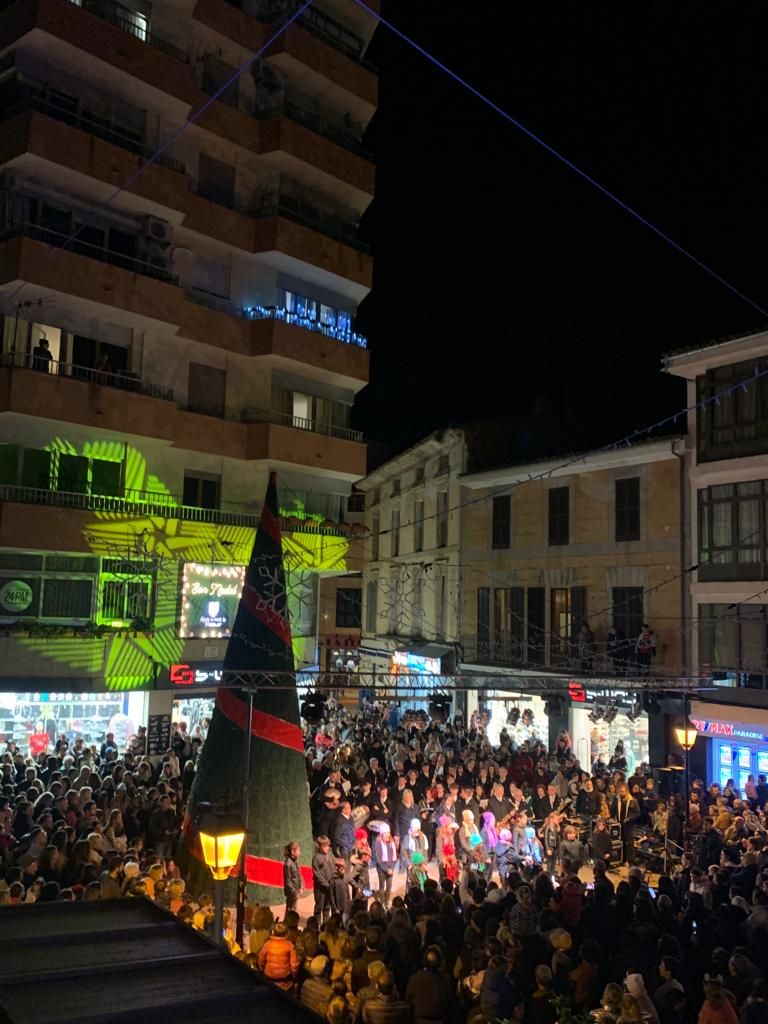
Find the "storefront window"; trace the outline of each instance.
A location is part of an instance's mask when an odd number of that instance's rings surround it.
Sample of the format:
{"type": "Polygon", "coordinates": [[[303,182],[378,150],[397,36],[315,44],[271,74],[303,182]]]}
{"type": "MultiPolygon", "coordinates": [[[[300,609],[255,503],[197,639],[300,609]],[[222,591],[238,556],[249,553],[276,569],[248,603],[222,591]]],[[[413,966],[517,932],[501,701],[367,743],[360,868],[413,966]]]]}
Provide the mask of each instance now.
{"type": "Polygon", "coordinates": [[[71,742],[82,736],[86,744],[100,745],[108,732],[113,732],[119,750],[123,750],[130,738],[145,721],[145,692],[127,694],[97,693],[0,693],[0,741],[14,741],[22,753],[35,756],[54,749],[57,740],[64,735],[71,742]]]}
{"type": "Polygon", "coordinates": [[[589,715],[594,709],[590,706],[571,708],[571,727],[570,732],[576,757],[585,770],[589,770],[599,757],[608,764],[619,740],[623,743],[629,774],[633,772],[636,765],[644,762],[650,764],[648,715],[644,713],[632,721],[625,712],[619,711],[611,723],[601,719],[596,722],[590,720],[589,715]]]}
{"type": "Polygon", "coordinates": [[[206,722],[210,722],[213,714],[215,703],[215,696],[212,694],[207,696],[175,698],[173,702],[173,722],[185,721],[190,732],[197,726],[201,726],[206,722]]]}

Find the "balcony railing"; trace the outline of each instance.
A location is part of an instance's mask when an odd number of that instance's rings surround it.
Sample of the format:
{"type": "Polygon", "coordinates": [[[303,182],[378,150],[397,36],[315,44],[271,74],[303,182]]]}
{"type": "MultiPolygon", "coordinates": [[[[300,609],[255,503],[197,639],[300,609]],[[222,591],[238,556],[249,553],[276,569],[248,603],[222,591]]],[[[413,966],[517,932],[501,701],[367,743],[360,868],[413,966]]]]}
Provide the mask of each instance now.
{"type": "Polygon", "coordinates": [[[578,652],[575,644],[566,644],[563,652],[553,649],[552,640],[548,646],[545,641],[538,645],[530,642],[526,644],[511,640],[490,641],[480,640],[474,635],[462,635],[461,640],[463,662],[533,671],[539,670],[581,676],[624,677],[660,676],[674,674],[674,669],[664,663],[664,652],[660,647],[650,661],[644,661],[635,652],[634,641],[626,643],[623,649],[617,652],[609,650],[607,644],[596,642],[591,645],[591,650],[583,655],[578,652]]]}
{"type": "Polygon", "coordinates": [[[315,419],[309,419],[273,410],[262,410],[247,408],[242,411],[242,422],[253,423],[268,423],[284,425],[298,429],[327,436],[335,437],[361,443],[363,435],[360,431],[319,421],[315,419]]]}
{"type": "Polygon", "coordinates": [[[20,222],[0,229],[0,242],[17,237],[26,237],[59,248],[66,248],[76,254],[127,270],[131,272],[169,283],[176,283],[176,276],[165,269],[127,255],[85,242],[80,239],[28,222],[20,222]]]}
{"type": "Polygon", "coordinates": [[[347,116],[338,114],[320,105],[311,97],[290,88],[281,100],[270,107],[257,110],[255,116],[260,119],[281,116],[285,116],[342,147],[368,160],[373,160],[372,156],[362,145],[363,126],[354,122],[347,116]]]}
{"type": "MultiPolygon", "coordinates": [[[[215,509],[182,505],[177,496],[139,491],[126,491],[124,496],[100,495],[30,487],[14,484],[0,484],[0,502],[7,502],[72,509],[89,512],[105,512],[133,517],[167,518],[207,524],[237,526],[257,528],[261,517],[260,512],[235,511],[236,507],[215,509]]],[[[306,519],[300,527],[303,532],[346,535],[347,531],[339,525],[327,526],[312,519],[306,519]]],[[[296,526],[282,516],[281,525],[284,530],[295,530],[296,526]]]]}
{"type": "MultiPolygon", "coordinates": [[[[299,17],[299,23],[307,30],[357,62],[375,72],[375,68],[363,58],[364,43],[358,36],[343,25],[311,5],[299,17]]],[[[227,0],[231,5],[252,14],[261,20],[269,22],[282,17],[289,17],[300,5],[298,0],[227,0]]]]}
{"type": "Polygon", "coordinates": [[[174,401],[174,394],[172,389],[147,382],[140,377],[127,371],[113,372],[107,369],[92,368],[37,356],[20,352],[8,352],[0,355],[0,366],[22,369],[27,369],[57,377],[64,377],[79,381],[144,395],[167,401],[174,401]]]}
{"type": "Polygon", "coordinates": [[[253,217],[282,216],[301,225],[317,231],[335,240],[366,253],[370,251],[369,245],[358,238],[356,223],[347,220],[339,213],[323,209],[310,201],[281,191],[281,194],[269,197],[253,210],[253,217]]]}
{"type": "Polygon", "coordinates": [[[289,311],[283,307],[267,306],[244,307],[243,312],[246,318],[255,320],[270,319],[282,321],[364,349],[367,349],[367,339],[362,335],[348,329],[342,328],[299,314],[289,311]]]}
{"type": "Polygon", "coordinates": [[[83,9],[167,55],[180,62],[189,65],[191,60],[185,51],[149,30],[147,21],[139,14],[134,15],[134,20],[126,16],[116,11],[113,4],[104,3],[99,0],[69,0],[73,5],[83,9]]]}
{"type": "MultiPolygon", "coordinates": [[[[30,93],[15,105],[0,110],[0,123],[8,120],[18,114],[33,110],[74,127],[137,155],[147,158],[155,153],[155,147],[146,145],[140,137],[125,126],[110,126],[95,120],[80,112],[81,101],[76,97],[62,97],[60,93],[56,99],[50,96],[46,85],[32,86],[26,81],[30,93]]],[[[186,175],[185,165],[164,152],[154,156],[153,161],[179,174],[186,175]]]]}

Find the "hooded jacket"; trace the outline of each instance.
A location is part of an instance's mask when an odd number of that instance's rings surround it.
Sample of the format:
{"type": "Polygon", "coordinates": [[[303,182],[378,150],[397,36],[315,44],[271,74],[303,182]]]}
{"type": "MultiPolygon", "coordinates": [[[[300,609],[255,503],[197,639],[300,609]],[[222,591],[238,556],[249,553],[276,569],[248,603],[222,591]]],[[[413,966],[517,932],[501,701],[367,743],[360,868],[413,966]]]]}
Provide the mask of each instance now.
{"type": "Polygon", "coordinates": [[[647,992],[642,974],[631,974],[627,976],[625,984],[628,992],[636,999],[642,1020],[646,1024],[659,1024],[659,1017],[655,1006],[647,992]]]}

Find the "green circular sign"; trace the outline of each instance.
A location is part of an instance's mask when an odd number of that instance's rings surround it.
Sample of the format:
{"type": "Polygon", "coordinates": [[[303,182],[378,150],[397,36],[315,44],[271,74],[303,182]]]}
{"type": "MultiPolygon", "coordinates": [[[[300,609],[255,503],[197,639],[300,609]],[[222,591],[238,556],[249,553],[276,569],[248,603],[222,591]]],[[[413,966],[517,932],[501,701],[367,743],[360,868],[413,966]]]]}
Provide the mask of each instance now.
{"type": "Polygon", "coordinates": [[[11,580],[4,584],[0,590],[0,605],[4,609],[11,612],[22,612],[29,608],[33,600],[33,590],[26,582],[19,580],[11,580]]]}

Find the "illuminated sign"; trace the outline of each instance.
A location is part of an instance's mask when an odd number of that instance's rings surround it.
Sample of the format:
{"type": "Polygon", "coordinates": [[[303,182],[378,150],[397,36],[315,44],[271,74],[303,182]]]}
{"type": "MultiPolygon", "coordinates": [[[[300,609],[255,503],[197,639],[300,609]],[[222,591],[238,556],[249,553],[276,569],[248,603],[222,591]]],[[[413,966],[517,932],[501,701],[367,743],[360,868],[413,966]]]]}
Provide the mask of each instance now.
{"type": "Polygon", "coordinates": [[[699,733],[707,735],[728,737],[741,739],[762,741],[767,738],[761,732],[738,723],[728,722],[720,720],[699,720],[691,718],[691,722],[699,733]]]}
{"type": "Polygon", "coordinates": [[[0,577],[0,615],[4,617],[37,617],[39,610],[39,596],[40,580],[34,578],[24,579],[4,577],[0,577]]]}
{"type": "Polygon", "coordinates": [[[229,637],[236,614],[245,576],[244,566],[214,565],[189,562],[184,565],[182,589],[182,603],[180,629],[180,637],[229,637]]]}
{"type": "Polygon", "coordinates": [[[440,659],[422,656],[403,651],[394,651],[391,657],[391,670],[392,674],[405,673],[420,673],[437,675],[441,674],[441,666],[440,659]]]}
{"type": "Polygon", "coordinates": [[[169,677],[173,687],[183,687],[196,685],[201,686],[215,686],[221,683],[222,671],[221,667],[193,666],[185,663],[171,665],[169,671],[169,677]]]}
{"type": "Polygon", "coordinates": [[[586,700],[586,691],[583,685],[577,681],[571,680],[568,684],[568,693],[571,701],[578,703],[584,703],[586,700]]]}

